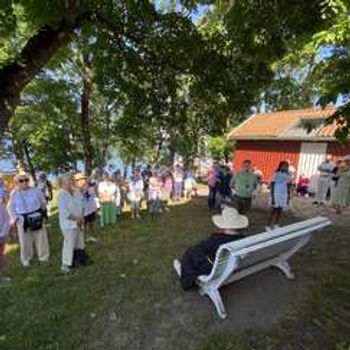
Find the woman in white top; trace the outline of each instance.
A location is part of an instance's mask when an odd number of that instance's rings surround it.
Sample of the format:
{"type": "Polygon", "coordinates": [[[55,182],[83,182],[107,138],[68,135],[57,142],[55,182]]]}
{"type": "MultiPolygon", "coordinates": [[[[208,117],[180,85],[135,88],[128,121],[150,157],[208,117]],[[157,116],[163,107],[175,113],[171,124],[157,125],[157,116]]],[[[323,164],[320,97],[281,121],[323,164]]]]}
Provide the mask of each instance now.
{"type": "Polygon", "coordinates": [[[36,188],[29,185],[30,180],[28,174],[22,173],[15,177],[15,183],[16,187],[11,193],[8,205],[8,208],[12,221],[16,223],[18,232],[20,248],[20,256],[21,262],[24,267],[29,267],[29,266],[34,254],[34,245],[36,249],[39,262],[45,262],[49,260],[49,247],[43,212],[46,208],[46,201],[41,191],[36,188]]]}
{"type": "Polygon", "coordinates": [[[116,223],[117,215],[115,199],[117,190],[117,186],[112,180],[109,174],[106,171],[103,175],[103,181],[99,183],[98,188],[98,193],[100,205],[101,206],[100,211],[100,221],[101,227],[104,227],[105,225],[114,224],[116,223]]]}
{"type": "Polygon", "coordinates": [[[79,190],[75,189],[73,176],[70,174],[65,174],[60,177],[59,182],[61,188],[58,195],[59,224],[64,238],[62,254],[62,266],[61,268],[63,272],[68,273],[73,265],[74,250],[81,252],[84,251],[85,246],[84,241],[84,234],[82,227],[84,220],[84,208],[83,197],[79,190]]]}
{"type": "Polygon", "coordinates": [[[268,219],[268,225],[266,228],[267,231],[278,227],[278,223],[283,209],[288,207],[290,199],[291,182],[291,178],[289,172],[289,163],[286,161],[281,161],[278,168],[274,174],[271,183],[271,210],[268,219]]]}

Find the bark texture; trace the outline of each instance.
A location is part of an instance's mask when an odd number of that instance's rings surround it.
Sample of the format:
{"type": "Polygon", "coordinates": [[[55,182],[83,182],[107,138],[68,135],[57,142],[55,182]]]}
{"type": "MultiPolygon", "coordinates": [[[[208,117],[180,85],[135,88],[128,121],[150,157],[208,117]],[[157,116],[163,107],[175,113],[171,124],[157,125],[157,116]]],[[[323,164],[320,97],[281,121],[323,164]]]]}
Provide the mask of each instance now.
{"type": "Polygon", "coordinates": [[[48,63],[57,50],[69,41],[74,29],[80,25],[85,20],[87,20],[92,16],[87,6],[88,1],[76,1],[70,0],[68,4],[67,10],[64,17],[59,19],[55,25],[44,25],[29,39],[16,60],[4,66],[0,70],[0,138],[3,136],[8,126],[9,121],[14,111],[20,102],[20,95],[24,88],[48,63]]]}

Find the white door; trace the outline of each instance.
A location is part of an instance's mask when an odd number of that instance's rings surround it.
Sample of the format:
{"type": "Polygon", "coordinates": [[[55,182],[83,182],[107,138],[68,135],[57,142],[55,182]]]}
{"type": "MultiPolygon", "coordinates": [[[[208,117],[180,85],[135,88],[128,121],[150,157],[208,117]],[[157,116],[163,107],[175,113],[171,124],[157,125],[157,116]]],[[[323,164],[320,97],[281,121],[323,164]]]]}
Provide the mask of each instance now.
{"type": "Polygon", "coordinates": [[[310,178],[310,192],[315,192],[317,183],[318,172],[317,167],[325,160],[327,147],[327,143],[301,143],[301,149],[297,173],[298,178],[302,174],[303,174],[310,178]]]}

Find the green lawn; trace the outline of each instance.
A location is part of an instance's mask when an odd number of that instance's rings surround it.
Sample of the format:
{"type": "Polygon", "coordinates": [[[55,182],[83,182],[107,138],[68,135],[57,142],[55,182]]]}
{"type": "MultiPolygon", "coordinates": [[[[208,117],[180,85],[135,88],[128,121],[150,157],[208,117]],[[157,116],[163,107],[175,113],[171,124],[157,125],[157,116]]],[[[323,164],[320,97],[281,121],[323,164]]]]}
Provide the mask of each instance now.
{"type": "MultiPolygon", "coordinates": [[[[205,236],[212,230],[204,199],[198,199],[191,203],[180,205],[154,219],[147,217],[136,223],[126,217],[116,226],[101,230],[95,234],[101,241],[86,248],[95,263],[68,276],[60,274],[60,264],[61,234],[57,227],[57,223],[54,219],[48,228],[51,247],[51,261],[46,265],[35,264],[27,271],[19,266],[17,246],[11,245],[8,257],[8,271],[15,281],[9,286],[0,288],[0,349],[38,350],[45,349],[225,349],[348,349],[350,342],[350,236],[347,228],[331,228],[321,234],[309,248],[298,256],[293,263],[301,279],[307,282],[305,290],[296,310],[285,315],[279,324],[264,331],[251,329],[239,334],[230,329],[230,319],[224,322],[217,319],[209,303],[194,293],[186,294],[182,292],[172,267],[172,260],[189,244],[205,236]]],[[[253,232],[261,231],[263,222],[258,222],[267,215],[259,211],[253,232]]],[[[233,315],[235,310],[228,310],[233,315]]]]}

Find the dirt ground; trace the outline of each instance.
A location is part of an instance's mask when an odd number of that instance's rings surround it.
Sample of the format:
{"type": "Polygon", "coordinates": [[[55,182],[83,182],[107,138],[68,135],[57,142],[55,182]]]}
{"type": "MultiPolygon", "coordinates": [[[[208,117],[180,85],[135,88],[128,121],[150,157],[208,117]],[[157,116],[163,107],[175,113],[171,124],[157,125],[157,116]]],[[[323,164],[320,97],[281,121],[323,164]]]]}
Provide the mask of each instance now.
{"type": "MultiPolygon", "coordinates": [[[[161,350],[196,349],[203,339],[211,335],[238,335],[248,329],[256,331],[264,331],[272,329],[284,316],[295,309],[307,290],[309,270],[304,271],[303,265],[313,264],[314,243],[310,243],[308,247],[291,261],[297,276],[296,280],[291,281],[286,278],[277,269],[268,269],[225,287],[221,291],[228,315],[226,321],[218,318],[210,301],[202,297],[196,292],[182,292],[175,273],[171,268],[170,264],[166,267],[171,275],[172,286],[169,298],[155,303],[146,317],[135,321],[132,325],[126,327],[120,322],[109,322],[105,325],[103,335],[90,344],[89,349],[124,349],[129,350],[144,349],[161,350]]],[[[287,211],[282,218],[283,224],[294,222],[304,218],[309,218],[320,214],[330,216],[333,220],[335,215],[328,210],[311,207],[311,200],[295,199],[292,204],[292,210],[287,211]]],[[[251,229],[249,233],[263,232],[266,221],[268,196],[264,193],[256,204],[250,215],[251,229]]],[[[201,198],[194,204],[204,212],[207,210],[205,198],[201,198]]],[[[336,221],[336,225],[348,225],[348,217],[336,221]]],[[[314,237],[317,242],[320,237],[314,237]]]]}

